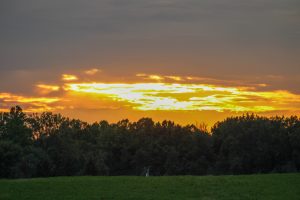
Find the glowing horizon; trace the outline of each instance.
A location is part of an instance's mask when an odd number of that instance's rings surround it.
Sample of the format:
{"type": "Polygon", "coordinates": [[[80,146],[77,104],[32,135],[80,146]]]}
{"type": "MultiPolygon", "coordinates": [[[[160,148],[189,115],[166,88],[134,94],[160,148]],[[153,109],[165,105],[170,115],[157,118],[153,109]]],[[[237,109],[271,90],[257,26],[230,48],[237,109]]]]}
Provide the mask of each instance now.
{"type": "Polygon", "coordinates": [[[296,109],[288,104],[292,103],[300,103],[300,95],[296,95],[286,91],[271,91],[265,92],[251,91],[247,91],[246,88],[222,87],[213,85],[197,84],[162,83],[125,83],[121,84],[107,83],[70,83],[65,85],[65,90],[78,93],[98,94],[109,98],[113,101],[123,101],[132,104],[132,109],[143,110],[183,110],[187,111],[192,110],[196,110],[200,111],[205,110],[212,110],[220,112],[227,110],[235,112],[259,112],[279,110],[285,110],[296,109]]]}
{"type": "Polygon", "coordinates": [[[76,75],[63,73],[61,83],[58,78],[55,84],[40,83],[41,81],[35,85],[37,93],[30,96],[5,92],[0,93],[0,100],[2,103],[1,110],[7,109],[11,106],[18,104],[23,105],[26,112],[61,111],[69,109],[104,109],[108,110],[123,109],[127,110],[124,116],[130,116],[130,110],[143,111],[160,111],[164,112],[177,111],[196,111],[198,112],[207,111],[241,113],[248,112],[262,113],[279,111],[290,112],[298,112],[300,109],[300,95],[286,90],[267,90],[267,84],[261,83],[246,84],[242,82],[238,84],[231,81],[226,82],[212,78],[185,76],[150,74],[142,73],[134,75],[135,81],[114,83],[110,82],[99,82],[97,76],[92,82],[84,80],[88,77],[93,76],[102,70],[94,69],[84,71],[76,75]],[[78,102],[81,96],[84,96],[84,102],[78,102]]]}

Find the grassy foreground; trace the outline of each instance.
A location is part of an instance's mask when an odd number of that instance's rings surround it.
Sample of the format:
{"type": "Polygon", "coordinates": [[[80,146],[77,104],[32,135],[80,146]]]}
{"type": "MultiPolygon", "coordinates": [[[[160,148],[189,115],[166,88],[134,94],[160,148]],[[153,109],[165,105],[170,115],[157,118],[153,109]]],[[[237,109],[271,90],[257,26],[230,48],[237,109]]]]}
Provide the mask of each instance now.
{"type": "Polygon", "coordinates": [[[272,174],[270,175],[225,176],[191,176],[157,177],[131,177],[127,176],[121,177],[64,177],[42,178],[30,179],[8,180],[0,180],[0,199],[28,199],[32,200],[37,199],[65,199],[134,199],[138,200],[147,199],[181,199],[201,199],[205,200],[226,199],[231,200],[242,199],[283,200],[281,199],[300,200],[300,174],[272,174]]]}

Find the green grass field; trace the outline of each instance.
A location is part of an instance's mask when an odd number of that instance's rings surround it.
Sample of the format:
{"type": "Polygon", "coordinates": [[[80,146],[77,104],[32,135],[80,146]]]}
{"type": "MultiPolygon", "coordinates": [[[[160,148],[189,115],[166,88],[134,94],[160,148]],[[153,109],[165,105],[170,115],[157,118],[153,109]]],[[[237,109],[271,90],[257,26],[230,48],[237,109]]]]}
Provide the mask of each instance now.
{"type": "Polygon", "coordinates": [[[29,200],[40,199],[46,200],[49,199],[109,199],[134,199],[138,200],[147,199],[198,199],[209,200],[220,199],[233,200],[240,199],[247,200],[245,199],[277,200],[300,200],[300,174],[272,174],[270,175],[225,176],[185,176],[163,177],[130,177],[126,176],[122,177],[64,177],[42,178],[30,179],[8,180],[0,180],[0,199],[31,199],[29,200]]]}

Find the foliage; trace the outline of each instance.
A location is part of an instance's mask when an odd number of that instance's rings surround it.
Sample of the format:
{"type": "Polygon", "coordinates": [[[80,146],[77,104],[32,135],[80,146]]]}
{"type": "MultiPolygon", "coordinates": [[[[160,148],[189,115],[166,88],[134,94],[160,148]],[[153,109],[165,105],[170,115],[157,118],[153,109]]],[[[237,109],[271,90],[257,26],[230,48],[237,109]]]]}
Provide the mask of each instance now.
{"type": "Polygon", "coordinates": [[[58,114],[47,113],[27,115],[18,106],[11,109],[10,113],[2,113],[0,120],[0,177],[7,178],[62,176],[87,175],[144,175],[149,167],[150,175],[194,175],[217,174],[243,174],[281,172],[295,172],[300,170],[300,120],[293,116],[288,118],[282,117],[267,118],[249,114],[238,117],[231,117],[215,124],[210,134],[204,126],[197,127],[193,125],[182,126],[170,121],[156,122],[149,118],[143,118],[134,123],[127,120],[122,120],[116,123],[110,123],[102,121],[91,124],[78,120],[66,118],[58,114]]]}

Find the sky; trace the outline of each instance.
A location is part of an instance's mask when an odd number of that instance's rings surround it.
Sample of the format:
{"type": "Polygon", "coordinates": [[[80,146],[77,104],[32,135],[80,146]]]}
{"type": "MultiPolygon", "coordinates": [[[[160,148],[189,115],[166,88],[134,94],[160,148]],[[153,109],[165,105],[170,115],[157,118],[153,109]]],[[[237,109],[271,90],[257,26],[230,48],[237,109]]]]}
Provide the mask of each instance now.
{"type": "Polygon", "coordinates": [[[0,0],[0,111],[5,111],[14,105],[21,105],[26,112],[58,112],[70,117],[92,122],[105,119],[113,122],[126,118],[136,120],[142,117],[150,117],[156,120],[169,119],[179,123],[207,123],[210,127],[217,121],[233,115],[240,115],[247,112],[270,116],[275,115],[300,115],[300,0],[294,0],[178,0],[91,0],[87,1],[79,0],[0,0]]]}

